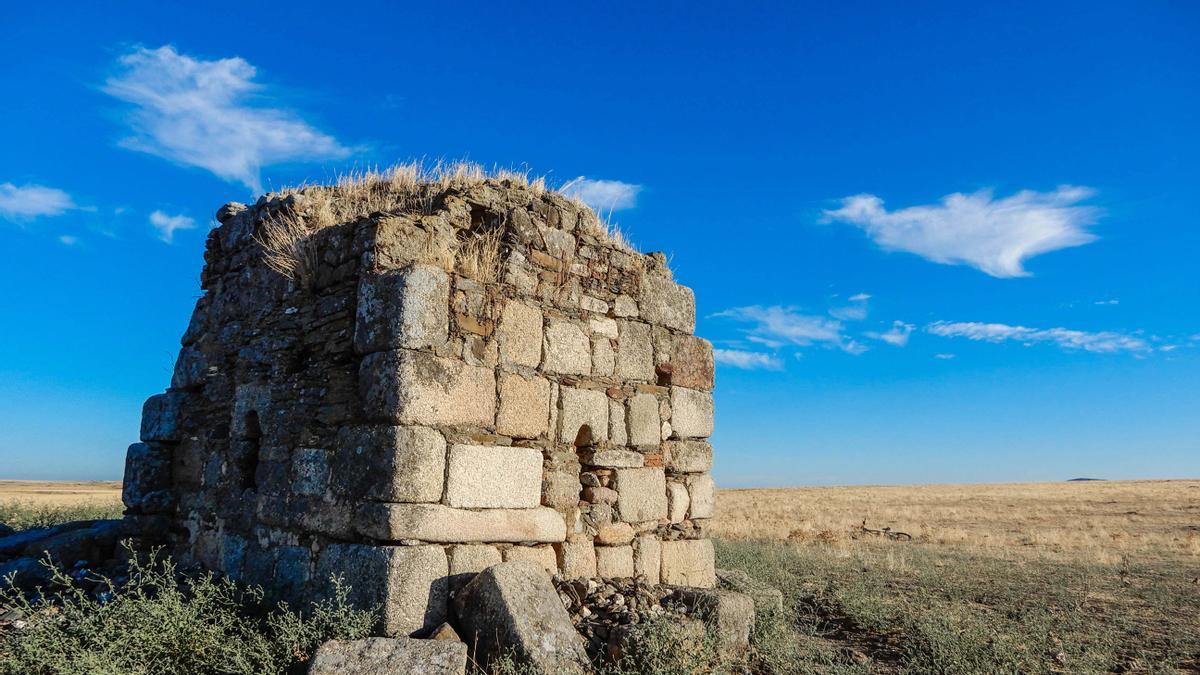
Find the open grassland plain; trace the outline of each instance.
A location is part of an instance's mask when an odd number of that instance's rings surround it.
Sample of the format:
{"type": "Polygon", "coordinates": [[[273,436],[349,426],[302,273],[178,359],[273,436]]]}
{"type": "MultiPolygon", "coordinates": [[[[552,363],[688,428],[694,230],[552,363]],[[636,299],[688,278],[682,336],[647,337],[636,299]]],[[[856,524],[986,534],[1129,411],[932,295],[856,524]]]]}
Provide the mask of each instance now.
{"type": "MultiPolygon", "coordinates": [[[[730,672],[777,673],[1200,673],[1200,480],[1182,481],[1099,481],[995,485],[955,485],[723,490],[711,534],[717,538],[718,567],[739,569],[784,591],[784,611],[759,614],[753,655],[738,663],[712,666],[677,644],[662,644],[651,667],[628,672],[681,673],[730,672]],[[863,531],[863,520],[868,529],[907,533],[911,539],[863,531]]],[[[95,644],[120,645],[122,654],[135,647],[161,665],[188,663],[188,672],[267,672],[266,661],[295,670],[297,661],[269,655],[261,645],[283,641],[269,625],[228,619],[233,606],[218,611],[168,598],[173,605],[140,597],[137,615],[168,610],[209,631],[216,643],[231,645],[215,660],[192,649],[189,639],[173,643],[154,631],[131,631],[127,619],[111,620],[98,608],[95,619],[81,609],[72,627],[60,621],[0,652],[0,672],[76,672],[72,667],[29,670],[28,665],[53,657],[64,663],[94,665],[95,644]]],[[[20,529],[80,517],[106,509],[107,518],[119,513],[119,484],[7,482],[0,482],[0,520],[20,529]]],[[[325,636],[361,633],[360,620],[349,617],[304,630],[304,650],[325,636]]]]}
{"type": "Polygon", "coordinates": [[[1200,672],[1200,480],[1182,481],[1081,481],[1027,484],[725,490],[720,493],[713,536],[718,538],[718,565],[739,568],[784,590],[786,616],[772,627],[774,639],[764,639],[761,656],[774,672],[872,672],[1007,673],[1200,672]],[[869,529],[910,533],[912,540],[863,532],[864,519],[869,529]]]}

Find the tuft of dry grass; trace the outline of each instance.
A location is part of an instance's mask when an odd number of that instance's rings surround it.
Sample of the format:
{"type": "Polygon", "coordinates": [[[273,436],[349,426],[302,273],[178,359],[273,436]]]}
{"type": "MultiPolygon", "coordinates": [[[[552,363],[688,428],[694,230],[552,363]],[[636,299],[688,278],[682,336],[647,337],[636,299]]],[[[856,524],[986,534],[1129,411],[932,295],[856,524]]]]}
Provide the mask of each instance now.
{"type": "MultiPolygon", "coordinates": [[[[310,280],[319,255],[312,242],[312,235],[327,227],[382,213],[431,215],[439,196],[449,191],[468,189],[491,181],[505,187],[524,188],[539,196],[549,191],[545,177],[531,177],[528,171],[498,168],[487,171],[480,164],[464,161],[441,161],[428,165],[421,161],[410,161],[383,170],[369,169],[342,174],[330,185],[303,185],[282,190],[278,196],[291,199],[292,206],[274,215],[264,223],[256,240],[263,249],[266,265],[302,285],[310,280]]],[[[478,241],[472,236],[463,245],[470,250],[460,253],[461,265],[493,281],[498,275],[500,260],[496,257],[493,274],[492,253],[499,251],[499,243],[486,234],[478,241]]],[[[635,249],[616,224],[600,216],[580,199],[567,197],[580,208],[582,231],[606,239],[619,248],[630,251],[635,249]]]]}
{"type": "Polygon", "coordinates": [[[503,231],[498,227],[482,232],[469,234],[461,243],[455,261],[456,270],[464,276],[485,283],[492,283],[499,279],[502,261],[502,241],[503,231]]]}

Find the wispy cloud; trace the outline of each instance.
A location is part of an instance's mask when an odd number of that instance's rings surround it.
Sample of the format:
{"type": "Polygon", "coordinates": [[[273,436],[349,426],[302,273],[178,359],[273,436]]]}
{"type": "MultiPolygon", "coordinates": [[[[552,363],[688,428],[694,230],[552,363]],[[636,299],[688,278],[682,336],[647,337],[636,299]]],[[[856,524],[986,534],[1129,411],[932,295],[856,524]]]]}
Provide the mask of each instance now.
{"type": "Polygon", "coordinates": [[[951,353],[936,353],[933,358],[940,360],[951,360],[957,357],[956,355],[951,353]]]}
{"type": "Polygon", "coordinates": [[[716,363],[742,369],[753,370],[757,369],[778,370],[782,368],[782,361],[777,356],[762,353],[731,349],[718,349],[713,350],[714,359],[716,363]]]}
{"type": "Polygon", "coordinates": [[[1109,299],[1096,301],[1092,304],[1099,305],[1119,305],[1119,299],[1109,299]]]}
{"type": "Polygon", "coordinates": [[[60,243],[67,246],[72,246],[77,245],[79,241],[78,237],[71,235],[67,235],[63,234],[65,235],[61,235],[57,238],[60,243]]]}
{"type": "Polygon", "coordinates": [[[194,229],[196,226],[194,219],[183,215],[169,215],[159,209],[150,214],[149,219],[150,223],[158,230],[160,239],[167,244],[173,243],[173,238],[176,231],[181,230],[194,229]]]}
{"type": "Polygon", "coordinates": [[[1029,275],[1024,268],[1025,260],[1050,251],[1087,244],[1097,238],[1087,229],[1101,215],[1098,208],[1078,204],[1094,195],[1091,188],[1065,185],[1050,192],[1024,191],[996,200],[989,189],[970,194],[954,193],[943,198],[939,204],[918,206],[888,211],[879,196],[864,194],[844,198],[840,208],[823,212],[826,220],[847,222],[859,226],[882,248],[914,253],[934,262],[956,265],[966,264],[995,277],[1016,277],[1029,275]]]}
{"type": "Polygon", "coordinates": [[[938,321],[926,326],[926,332],[946,338],[960,338],[991,343],[1016,342],[1029,346],[1035,344],[1052,344],[1065,349],[1102,353],[1128,352],[1133,353],[1145,353],[1153,350],[1148,340],[1140,336],[1107,331],[1089,332],[1058,327],[1045,329],[1040,329],[996,323],[938,321]]]}
{"type": "Polygon", "coordinates": [[[636,206],[636,199],[643,186],[615,180],[592,179],[581,176],[565,183],[559,191],[565,195],[579,199],[598,211],[612,211],[626,209],[636,206]]]}
{"type": "Polygon", "coordinates": [[[748,340],[769,346],[810,346],[816,344],[835,346],[851,353],[861,353],[862,346],[844,337],[842,330],[843,325],[841,321],[818,315],[804,314],[794,307],[754,305],[734,308],[717,313],[711,316],[730,319],[751,324],[750,328],[746,330],[748,340]]]}
{"type": "Polygon", "coordinates": [[[78,208],[69,194],[59,189],[33,184],[19,186],[6,182],[0,184],[0,217],[16,221],[25,221],[44,216],[56,216],[78,208]]]}
{"type": "Polygon", "coordinates": [[[859,293],[852,296],[848,299],[852,302],[864,302],[870,299],[872,295],[865,293],[859,293]]]}
{"type": "Polygon", "coordinates": [[[255,192],[261,192],[261,167],[277,163],[342,158],[351,152],[331,136],[317,130],[286,108],[253,105],[253,95],[263,92],[263,86],[253,81],[258,71],[241,57],[205,60],[178,53],[172,45],[154,49],[138,49],[119,58],[118,72],[106,81],[103,91],[134,106],[127,120],[134,134],[120,141],[123,147],[161,157],[180,164],[203,168],[225,180],[241,182],[255,192]]]}
{"type": "Polygon", "coordinates": [[[868,337],[879,340],[892,345],[902,347],[907,345],[910,336],[914,329],[913,325],[898,320],[893,322],[892,328],[885,332],[868,332],[864,334],[868,337]]]}

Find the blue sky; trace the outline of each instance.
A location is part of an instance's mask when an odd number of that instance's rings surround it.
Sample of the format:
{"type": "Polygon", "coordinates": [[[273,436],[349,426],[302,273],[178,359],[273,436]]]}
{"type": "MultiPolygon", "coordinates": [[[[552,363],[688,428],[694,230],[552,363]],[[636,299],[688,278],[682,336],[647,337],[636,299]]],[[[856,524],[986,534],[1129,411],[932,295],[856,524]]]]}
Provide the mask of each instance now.
{"type": "Polygon", "coordinates": [[[832,3],[810,6],[673,3],[439,7],[289,2],[285,9],[239,3],[191,11],[160,3],[8,8],[0,37],[0,288],[0,478],[118,478],[126,445],[137,438],[141,401],[167,386],[177,345],[197,295],[204,240],[216,207],[268,187],[328,179],[343,171],[421,157],[469,158],[487,165],[524,166],[600,200],[640,249],[668,251],[677,277],[698,293],[698,330],[719,349],[715,476],[726,486],[1200,476],[1200,234],[1196,204],[1200,173],[1200,10],[1192,3],[832,3]]]}

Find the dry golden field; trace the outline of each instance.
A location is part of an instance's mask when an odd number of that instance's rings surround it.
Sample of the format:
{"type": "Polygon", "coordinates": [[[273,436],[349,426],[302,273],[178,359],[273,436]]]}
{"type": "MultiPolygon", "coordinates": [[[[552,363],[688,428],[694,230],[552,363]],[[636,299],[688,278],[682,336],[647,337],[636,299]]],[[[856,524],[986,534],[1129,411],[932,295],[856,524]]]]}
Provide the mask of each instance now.
{"type": "Polygon", "coordinates": [[[887,527],[911,534],[916,542],[967,548],[995,554],[1019,551],[1082,557],[1095,562],[1115,562],[1128,555],[1200,557],[1200,480],[1148,480],[1144,481],[1084,481],[1007,484],[897,486],[721,490],[718,497],[718,517],[711,532],[715,537],[739,540],[769,540],[847,545],[857,539],[864,519],[872,530],[887,527]]]}
{"type": "Polygon", "coordinates": [[[121,482],[117,481],[40,481],[0,480],[0,502],[19,502],[37,505],[62,506],[99,503],[106,504],[120,501],[121,482]]]}

